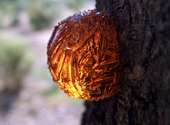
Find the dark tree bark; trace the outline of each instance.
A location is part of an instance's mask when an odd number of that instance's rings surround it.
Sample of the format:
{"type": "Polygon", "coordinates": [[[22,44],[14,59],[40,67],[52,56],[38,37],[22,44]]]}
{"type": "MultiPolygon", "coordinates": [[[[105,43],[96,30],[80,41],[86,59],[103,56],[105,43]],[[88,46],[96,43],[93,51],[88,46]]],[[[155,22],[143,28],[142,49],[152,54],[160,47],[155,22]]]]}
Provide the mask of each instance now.
{"type": "Polygon", "coordinates": [[[116,16],[118,20],[118,25],[117,29],[118,35],[118,39],[120,44],[121,52],[121,60],[122,64],[123,76],[122,81],[123,87],[120,92],[113,96],[97,102],[94,101],[92,102],[85,101],[86,110],[83,115],[82,125],[146,125],[170,125],[170,0],[96,0],[97,2],[96,6],[97,10],[112,14],[116,16]]]}

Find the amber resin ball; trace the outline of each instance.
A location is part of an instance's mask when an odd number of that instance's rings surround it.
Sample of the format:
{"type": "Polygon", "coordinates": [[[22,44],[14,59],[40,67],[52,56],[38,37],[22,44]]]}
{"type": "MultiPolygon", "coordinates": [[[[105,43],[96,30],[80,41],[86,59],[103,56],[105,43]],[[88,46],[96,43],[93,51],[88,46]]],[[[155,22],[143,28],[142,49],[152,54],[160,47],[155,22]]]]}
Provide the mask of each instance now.
{"type": "Polygon", "coordinates": [[[119,83],[120,75],[119,47],[117,40],[117,36],[116,27],[117,23],[115,19],[109,15],[105,14],[102,12],[98,12],[95,10],[90,10],[81,12],[69,17],[60,23],[55,28],[49,41],[47,49],[48,61],[49,69],[53,77],[53,79],[60,87],[66,94],[67,92],[70,97],[93,101],[93,100],[97,101],[106,97],[113,95],[118,92],[121,88],[121,84],[119,83]]]}

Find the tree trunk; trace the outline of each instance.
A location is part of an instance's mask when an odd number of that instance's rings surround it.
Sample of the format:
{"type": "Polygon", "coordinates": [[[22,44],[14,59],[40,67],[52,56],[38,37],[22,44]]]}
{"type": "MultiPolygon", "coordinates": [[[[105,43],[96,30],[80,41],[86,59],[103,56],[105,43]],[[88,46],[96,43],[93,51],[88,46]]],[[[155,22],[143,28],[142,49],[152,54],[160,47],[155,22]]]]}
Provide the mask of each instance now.
{"type": "Polygon", "coordinates": [[[170,0],[96,0],[97,2],[96,7],[98,11],[102,11],[105,13],[109,13],[116,16],[118,21],[118,25],[117,29],[118,35],[118,40],[120,45],[121,51],[121,58],[123,74],[122,81],[123,86],[120,92],[110,98],[106,98],[97,102],[93,101],[92,102],[88,101],[85,102],[86,110],[83,115],[82,125],[170,125],[170,0]]]}

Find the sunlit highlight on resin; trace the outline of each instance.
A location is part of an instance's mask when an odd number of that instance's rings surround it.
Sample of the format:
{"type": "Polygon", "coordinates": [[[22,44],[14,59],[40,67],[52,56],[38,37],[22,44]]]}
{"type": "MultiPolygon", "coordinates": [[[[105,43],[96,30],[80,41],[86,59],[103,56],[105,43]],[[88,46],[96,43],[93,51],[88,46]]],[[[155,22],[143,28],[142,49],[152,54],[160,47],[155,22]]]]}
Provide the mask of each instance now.
{"type": "Polygon", "coordinates": [[[90,10],[81,12],[69,17],[60,23],[55,28],[49,41],[47,49],[48,61],[49,69],[53,77],[53,79],[60,87],[66,94],[67,92],[70,97],[93,101],[93,100],[97,101],[100,99],[111,96],[118,92],[121,88],[120,80],[120,76],[119,45],[117,41],[117,34],[116,29],[117,23],[115,19],[109,15],[105,14],[102,12],[98,12],[95,10],[90,10]]]}

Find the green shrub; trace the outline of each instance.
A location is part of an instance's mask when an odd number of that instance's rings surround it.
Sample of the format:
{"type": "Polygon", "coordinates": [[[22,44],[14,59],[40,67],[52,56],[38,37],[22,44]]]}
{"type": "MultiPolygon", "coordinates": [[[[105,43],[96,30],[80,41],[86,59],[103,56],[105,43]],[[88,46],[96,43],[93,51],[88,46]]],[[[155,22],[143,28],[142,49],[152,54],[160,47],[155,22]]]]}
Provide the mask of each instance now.
{"type": "Polygon", "coordinates": [[[14,92],[14,93],[18,91],[22,88],[22,84],[23,80],[29,71],[31,67],[32,61],[32,57],[29,56],[29,53],[26,53],[27,48],[26,44],[13,40],[4,38],[4,39],[0,37],[0,80],[1,84],[0,88],[0,92],[5,91],[9,91],[14,92]]]}
{"type": "Polygon", "coordinates": [[[55,17],[59,14],[59,10],[56,3],[54,3],[51,1],[52,2],[48,1],[46,1],[42,2],[44,1],[38,2],[39,1],[34,1],[30,3],[28,11],[30,20],[35,30],[40,30],[46,28],[50,26],[54,18],[55,17]]]}
{"type": "Polygon", "coordinates": [[[85,0],[66,0],[66,5],[70,8],[77,10],[83,6],[83,4],[87,1],[85,0]]]}

